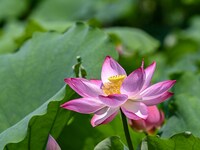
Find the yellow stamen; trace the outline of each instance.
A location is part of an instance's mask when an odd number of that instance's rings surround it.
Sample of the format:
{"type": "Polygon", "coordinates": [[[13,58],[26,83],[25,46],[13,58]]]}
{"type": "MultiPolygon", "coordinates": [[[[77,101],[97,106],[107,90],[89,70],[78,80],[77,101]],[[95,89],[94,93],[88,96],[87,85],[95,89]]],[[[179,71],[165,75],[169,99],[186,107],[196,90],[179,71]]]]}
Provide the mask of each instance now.
{"type": "Polygon", "coordinates": [[[123,81],[126,76],[124,75],[115,75],[117,76],[112,76],[107,79],[111,82],[114,82],[123,81]]]}
{"type": "Polygon", "coordinates": [[[107,95],[116,94],[120,94],[120,88],[122,84],[122,83],[126,76],[124,75],[115,75],[117,76],[112,76],[107,79],[111,82],[109,82],[104,84],[102,88],[103,92],[107,95]]]}

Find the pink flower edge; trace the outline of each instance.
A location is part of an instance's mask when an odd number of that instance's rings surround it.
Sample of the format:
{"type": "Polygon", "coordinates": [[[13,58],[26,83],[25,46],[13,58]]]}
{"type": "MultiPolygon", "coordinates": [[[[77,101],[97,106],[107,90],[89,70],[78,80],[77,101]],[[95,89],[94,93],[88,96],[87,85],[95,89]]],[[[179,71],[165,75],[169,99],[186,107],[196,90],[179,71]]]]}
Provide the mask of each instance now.
{"type": "Polygon", "coordinates": [[[50,135],[49,135],[46,147],[46,150],[61,150],[60,146],[58,144],[54,138],[50,135]]]}

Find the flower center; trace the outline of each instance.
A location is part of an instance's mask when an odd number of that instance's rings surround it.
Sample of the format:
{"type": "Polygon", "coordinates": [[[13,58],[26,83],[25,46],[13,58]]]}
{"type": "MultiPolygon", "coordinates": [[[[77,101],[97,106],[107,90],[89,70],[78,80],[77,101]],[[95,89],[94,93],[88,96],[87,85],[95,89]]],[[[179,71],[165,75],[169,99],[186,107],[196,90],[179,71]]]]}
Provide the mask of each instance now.
{"type": "Polygon", "coordinates": [[[117,76],[112,76],[107,79],[111,82],[109,82],[104,84],[102,87],[103,92],[107,95],[116,94],[120,94],[120,88],[122,84],[122,83],[126,76],[124,75],[115,75],[117,76]]]}

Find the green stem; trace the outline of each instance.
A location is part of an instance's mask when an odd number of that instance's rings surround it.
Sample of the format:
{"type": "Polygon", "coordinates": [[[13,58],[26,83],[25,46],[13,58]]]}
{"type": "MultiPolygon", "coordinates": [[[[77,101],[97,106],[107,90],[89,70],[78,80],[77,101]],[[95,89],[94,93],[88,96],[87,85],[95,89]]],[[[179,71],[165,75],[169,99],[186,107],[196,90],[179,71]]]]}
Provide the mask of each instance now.
{"type": "Polygon", "coordinates": [[[131,139],[129,131],[126,117],[120,108],[122,118],[123,126],[126,138],[129,150],[134,150],[131,139]]]}

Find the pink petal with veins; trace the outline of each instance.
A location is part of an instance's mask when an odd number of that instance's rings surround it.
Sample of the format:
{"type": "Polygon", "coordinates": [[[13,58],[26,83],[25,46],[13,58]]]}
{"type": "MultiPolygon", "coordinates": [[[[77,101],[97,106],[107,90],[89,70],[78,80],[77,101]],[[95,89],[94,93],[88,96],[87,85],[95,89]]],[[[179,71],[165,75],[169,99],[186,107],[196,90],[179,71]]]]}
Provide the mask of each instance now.
{"type": "Polygon", "coordinates": [[[121,107],[122,110],[125,115],[130,119],[136,120],[141,119],[141,118],[146,119],[148,115],[148,110],[146,105],[140,102],[135,102],[130,100],[128,101],[124,104],[121,107]]]}
{"type": "Polygon", "coordinates": [[[126,75],[126,73],[124,69],[113,59],[109,56],[107,56],[104,61],[102,68],[101,77],[103,83],[104,83],[108,82],[108,78],[112,76],[119,75],[126,75]]]}
{"type": "Polygon", "coordinates": [[[120,90],[122,94],[126,94],[131,96],[132,95],[137,94],[141,89],[143,85],[145,80],[145,76],[144,72],[142,68],[140,68],[138,69],[133,72],[126,78],[125,78],[123,82],[120,90]]]}
{"type": "Polygon", "coordinates": [[[92,82],[83,78],[66,78],[64,81],[74,90],[80,95],[83,97],[98,97],[98,95],[102,95],[103,93],[102,89],[98,86],[97,82],[92,81],[92,82]]]}
{"type": "Polygon", "coordinates": [[[100,101],[106,105],[112,107],[117,107],[121,105],[125,102],[127,101],[128,96],[124,94],[114,94],[112,95],[104,96],[100,95],[99,98],[100,101]]]}
{"type": "Polygon", "coordinates": [[[101,124],[105,124],[113,120],[116,115],[117,115],[119,108],[109,108],[106,112],[100,115],[96,114],[95,114],[91,120],[91,123],[93,127],[97,126],[101,124]]]}
{"type": "Polygon", "coordinates": [[[100,80],[94,79],[93,79],[89,80],[89,81],[99,87],[103,86],[102,85],[102,81],[100,80]]]}
{"type": "Polygon", "coordinates": [[[78,98],[80,99],[75,99],[67,102],[60,106],[62,107],[66,109],[67,109],[77,112],[85,114],[88,114],[93,113],[99,110],[104,107],[105,107],[101,102],[97,102],[99,101],[94,99],[94,98],[78,98]]]}
{"type": "Polygon", "coordinates": [[[150,87],[147,88],[139,94],[144,97],[158,96],[166,92],[174,85],[176,81],[174,80],[165,80],[167,81],[163,81],[150,86],[150,87]]]}
{"type": "Polygon", "coordinates": [[[109,111],[107,110],[111,108],[107,106],[106,106],[100,109],[95,112],[96,115],[101,115],[105,113],[107,111],[109,111]]]}
{"type": "Polygon", "coordinates": [[[174,94],[170,92],[166,92],[160,95],[143,97],[141,101],[142,102],[148,106],[156,105],[171,97],[171,96],[174,94]]]}
{"type": "Polygon", "coordinates": [[[154,73],[156,66],[156,62],[153,62],[152,64],[148,66],[145,70],[145,74],[146,76],[144,84],[142,89],[144,89],[148,87],[150,85],[152,77],[154,73]]]}

